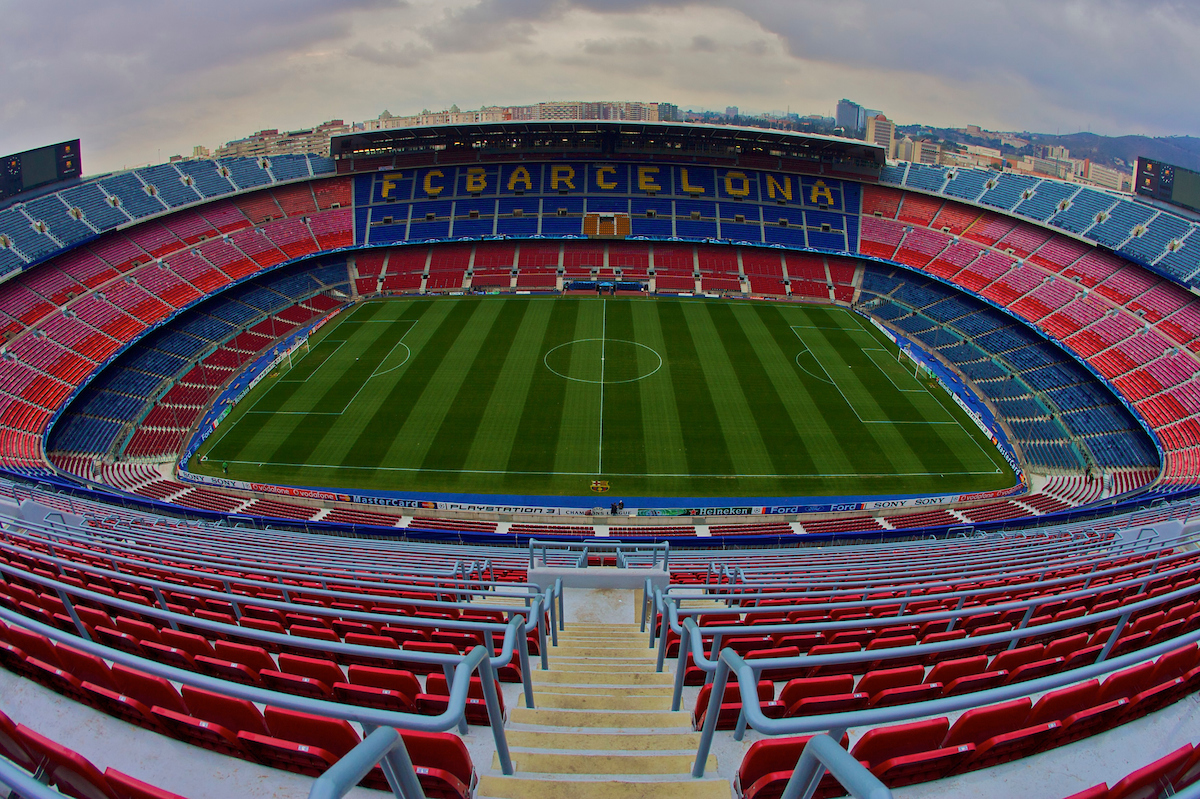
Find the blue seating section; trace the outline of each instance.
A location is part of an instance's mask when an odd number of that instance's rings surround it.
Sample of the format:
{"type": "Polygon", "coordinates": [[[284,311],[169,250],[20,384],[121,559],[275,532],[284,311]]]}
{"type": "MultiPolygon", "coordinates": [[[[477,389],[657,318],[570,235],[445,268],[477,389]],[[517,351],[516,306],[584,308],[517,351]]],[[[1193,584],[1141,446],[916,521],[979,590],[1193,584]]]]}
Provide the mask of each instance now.
{"type": "Polygon", "coordinates": [[[1167,213],[1161,213],[1147,224],[1142,235],[1133,237],[1119,252],[1130,259],[1144,263],[1150,263],[1156,260],[1165,252],[1172,241],[1179,241],[1187,234],[1189,227],[1186,221],[1167,213]]]}
{"type": "Polygon", "coordinates": [[[270,169],[277,181],[287,181],[310,176],[308,161],[304,155],[279,155],[270,158],[270,169]]]}
{"type": "Polygon", "coordinates": [[[183,182],[183,176],[173,165],[165,164],[145,168],[138,172],[149,185],[154,186],[160,199],[172,207],[181,207],[198,201],[203,198],[196,190],[183,182]]]}
{"type": "Polygon", "coordinates": [[[1113,209],[1106,220],[1096,225],[1089,233],[1089,237],[1103,245],[1116,249],[1133,235],[1134,228],[1147,222],[1154,216],[1155,211],[1149,207],[1127,203],[1118,203],[1113,209]]]}
{"type": "Polygon", "coordinates": [[[95,232],[87,225],[71,216],[68,208],[58,195],[51,194],[24,204],[26,214],[34,220],[43,222],[59,241],[68,246],[75,244],[95,236],[95,232]]]}
{"type": "Polygon", "coordinates": [[[166,209],[166,205],[158,198],[152,196],[146,191],[144,186],[133,173],[123,173],[101,180],[99,184],[108,194],[116,197],[120,202],[123,209],[132,216],[139,217],[160,213],[166,209]]]}
{"type": "Polygon", "coordinates": [[[7,235],[16,249],[31,260],[46,256],[58,250],[59,246],[50,238],[44,234],[34,229],[32,222],[16,208],[11,208],[0,212],[0,233],[7,235]]]}
{"type": "Polygon", "coordinates": [[[219,165],[227,169],[230,173],[232,180],[243,189],[271,184],[271,176],[260,165],[257,159],[232,158],[218,160],[219,165]]]}
{"type": "Polygon", "coordinates": [[[1000,173],[993,178],[995,184],[986,190],[978,200],[983,204],[1003,209],[1007,211],[1011,209],[1023,200],[1023,195],[1026,190],[1031,189],[1038,183],[1038,179],[1031,176],[1008,173],[1000,173]]]}
{"type": "Polygon", "coordinates": [[[111,369],[105,369],[91,386],[97,390],[107,390],[133,396],[146,396],[161,383],[163,377],[131,368],[118,366],[111,369]]]}
{"type": "Polygon", "coordinates": [[[68,206],[80,209],[88,223],[99,230],[109,230],[130,221],[130,217],[119,208],[114,208],[96,183],[88,183],[64,190],[59,193],[68,206]]]}
{"type": "Polygon", "coordinates": [[[899,164],[889,164],[884,167],[881,173],[881,182],[896,185],[902,185],[907,167],[903,162],[899,164]]]}
{"type": "Polygon", "coordinates": [[[78,415],[73,415],[63,418],[54,430],[55,448],[60,451],[90,454],[102,454],[108,452],[122,431],[123,426],[120,422],[116,422],[78,415]]]}
{"type": "Polygon", "coordinates": [[[194,188],[207,199],[227,194],[235,190],[234,184],[227,178],[221,175],[216,165],[213,161],[205,159],[179,162],[177,165],[182,172],[192,178],[194,188]]]}
{"type": "Polygon", "coordinates": [[[1196,286],[1196,275],[1200,267],[1200,233],[1194,232],[1185,240],[1182,247],[1173,252],[1169,252],[1160,259],[1156,264],[1159,271],[1167,274],[1185,285],[1196,286]]]}
{"type": "Polygon", "coordinates": [[[1076,194],[1079,188],[1075,185],[1054,181],[1042,181],[1037,184],[1031,197],[1018,203],[1013,210],[1016,213],[1044,222],[1057,212],[1059,204],[1076,194]]]}
{"type": "Polygon", "coordinates": [[[1129,412],[1079,362],[993,307],[931,279],[899,269],[869,264],[864,273],[861,301],[866,310],[938,352],[972,382],[1001,414],[1030,464],[1051,469],[1077,469],[1087,462],[1082,447],[1087,449],[1095,463],[1107,468],[1155,466],[1158,462],[1157,450],[1129,412]]]}
{"type": "Polygon", "coordinates": [[[905,185],[930,192],[940,192],[946,181],[946,168],[914,163],[909,168],[905,185]]]}
{"type": "Polygon", "coordinates": [[[963,170],[953,172],[954,177],[950,179],[943,191],[946,195],[969,200],[977,200],[986,187],[986,183],[998,174],[979,170],[963,170]]]}

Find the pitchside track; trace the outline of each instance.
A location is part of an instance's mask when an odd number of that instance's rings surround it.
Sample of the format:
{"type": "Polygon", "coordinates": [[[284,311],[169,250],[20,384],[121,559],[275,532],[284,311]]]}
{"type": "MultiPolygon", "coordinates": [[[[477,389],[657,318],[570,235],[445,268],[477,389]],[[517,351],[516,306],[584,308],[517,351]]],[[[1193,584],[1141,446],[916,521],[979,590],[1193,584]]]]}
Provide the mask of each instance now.
{"type": "Polygon", "coordinates": [[[861,317],[842,308],[745,301],[570,297],[464,297],[370,301],[345,312],[239,404],[192,462],[193,470],[237,479],[314,486],[516,494],[588,494],[595,481],[607,481],[612,496],[757,497],[977,491],[1012,486],[1013,474],[1002,457],[941,388],[919,379],[897,359],[896,347],[861,317]]]}

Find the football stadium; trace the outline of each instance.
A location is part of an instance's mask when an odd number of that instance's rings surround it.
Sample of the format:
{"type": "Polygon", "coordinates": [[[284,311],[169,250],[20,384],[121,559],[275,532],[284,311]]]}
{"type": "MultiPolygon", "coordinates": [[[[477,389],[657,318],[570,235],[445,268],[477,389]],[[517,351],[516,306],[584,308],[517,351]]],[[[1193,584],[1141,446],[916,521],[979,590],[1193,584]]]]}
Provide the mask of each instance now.
{"type": "Polygon", "coordinates": [[[883,146],[832,136],[672,122],[518,121],[355,132],[333,138],[330,154],[182,160],[87,178],[11,202],[0,211],[0,728],[0,783],[26,799],[205,799],[209,797],[652,797],[1200,797],[1200,523],[1193,519],[1200,478],[1200,223],[1129,195],[1016,172],[892,161],[883,146]]]}

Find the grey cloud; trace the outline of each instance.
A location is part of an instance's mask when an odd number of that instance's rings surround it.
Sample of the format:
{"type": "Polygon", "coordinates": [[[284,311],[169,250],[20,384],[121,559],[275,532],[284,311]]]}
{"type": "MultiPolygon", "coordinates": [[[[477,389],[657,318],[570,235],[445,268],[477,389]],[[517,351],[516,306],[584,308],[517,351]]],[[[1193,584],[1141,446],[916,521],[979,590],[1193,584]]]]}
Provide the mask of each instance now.
{"type": "MultiPolygon", "coordinates": [[[[436,44],[453,46],[462,36],[492,49],[529,38],[530,31],[575,9],[610,15],[700,7],[726,9],[741,13],[778,38],[792,56],[840,67],[878,71],[879,103],[891,95],[888,81],[915,74],[963,87],[975,84],[981,92],[1015,92],[1042,104],[1035,115],[1019,107],[1003,108],[1004,97],[996,96],[997,113],[1017,125],[1030,116],[1089,114],[1121,124],[1188,133],[1200,126],[1200,114],[1189,101],[1200,66],[1200,4],[1175,0],[920,0],[890,5],[869,0],[744,0],[734,3],[716,0],[481,0],[451,14],[425,34],[436,44]]],[[[719,38],[703,35],[692,39],[691,48],[706,53],[721,45],[719,38]]],[[[751,45],[749,54],[764,54],[765,46],[751,45]]]]}
{"type": "Polygon", "coordinates": [[[347,50],[347,55],[373,64],[390,67],[404,68],[413,67],[429,60],[435,54],[432,48],[419,46],[411,42],[398,46],[389,41],[377,46],[361,43],[355,45],[347,50]]]}
{"type": "Polygon", "coordinates": [[[659,56],[669,54],[671,49],[669,44],[638,37],[630,38],[594,40],[589,40],[585,42],[582,49],[586,54],[594,56],[623,56],[628,57],[659,56]]]}

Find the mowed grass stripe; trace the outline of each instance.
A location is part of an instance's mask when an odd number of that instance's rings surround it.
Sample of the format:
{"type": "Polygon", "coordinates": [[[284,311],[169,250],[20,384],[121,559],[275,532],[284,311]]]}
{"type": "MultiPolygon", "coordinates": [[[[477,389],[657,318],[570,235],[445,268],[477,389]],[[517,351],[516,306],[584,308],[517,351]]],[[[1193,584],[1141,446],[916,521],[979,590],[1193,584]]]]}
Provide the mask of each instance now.
{"type": "Polygon", "coordinates": [[[695,343],[684,315],[683,302],[656,303],[673,381],[677,415],[683,432],[689,474],[735,474],[733,461],[723,433],[717,422],[717,410],[706,378],[701,366],[695,343]]]}
{"type": "Polygon", "coordinates": [[[539,348],[533,353],[536,362],[506,470],[513,472],[553,472],[567,386],[567,381],[546,369],[542,361],[545,354],[554,347],[572,340],[574,336],[578,302],[561,300],[555,302],[539,348]]]}
{"type": "MultiPolygon", "coordinates": [[[[792,417],[767,373],[756,348],[730,305],[709,305],[709,311],[730,363],[743,389],[748,407],[773,465],[774,474],[819,474],[792,417]]],[[[755,330],[755,338],[766,337],[766,333],[755,330]]]]}
{"type": "MultiPolygon", "coordinates": [[[[814,456],[822,474],[874,473],[881,471],[878,454],[857,444],[870,436],[866,427],[835,387],[825,380],[814,359],[809,367],[803,368],[794,356],[791,363],[795,376],[804,387],[808,396],[813,398],[813,419],[821,418],[820,428],[836,432],[836,441],[823,436],[826,446],[817,449],[820,440],[814,444],[814,456]]],[[[804,344],[794,333],[792,325],[811,323],[805,310],[773,304],[767,308],[759,308],[759,316],[782,353],[800,353],[804,344]]]]}
{"type": "Polygon", "coordinates": [[[743,386],[723,345],[723,332],[719,330],[712,314],[716,304],[699,303],[684,305],[684,312],[717,413],[716,420],[728,447],[735,475],[768,475],[777,474],[747,398],[747,393],[761,390],[761,386],[743,386]]]}
{"type": "Polygon", "coordinates": [[[551,470],[560,473],[598,473],[600,466],[600,441],[601,371],[600,354],[603,348],[585,340],[602,338],[605,323],[604,317],[607,300],[603,298],[582,298],[574,302],[577,310],[576,323],[571,339],[579,343],[567,348],[570,354],[566,374],[580,379],[567,380],[554,463],[551,470]]]}
{"type": "MultiPolygon", "coordinates": [[[[281,385],[277,382],[269,387],[264,395],[243,404],[244,409],[239,416],[237,410],[226,420],[225,429],[212,447],[212,456],[223,460],[266,460],[263,455],[272,452],[296,433],[310,408],[313,396],[319,396],[319,389],[313,389],[320,381],[315,380],[281,385]],[[300,409],[295,413],[275,415],[277,411],[294,407],[300,409]],[[235,424],[249,415],[257,424],[235,424]]],[[[377,329],[364,334],[362,327],[351,328],[355,331],[346,335],[356,339],[356,345],[351,345],[351,351],[355,351],[353,346],[365,347],[370,344],[370,336],[383,332],[383,326],[369,326],[377,329]]],[[[331,364],[329,374],[322,374],[322,379],[328,380],[345,368],[345,359],[339,357],[331,364]]],[[[339,333],[342,325],[359,315],[356,311],[345,318],[328,333],[329,338],[339,333]]],[[[345,348],[347,340],[340,340],[332,345],[345,348]]]]}
{"type": "Polygon", "coordinates": [[[475,303],[443,299],[438,302],[453,303],[445,317],[426,343],[414,354],[361,430],[342,462],[350,465],[372,467],[387,465],[385,457],[397,435],[423,394],[425,387],[475,309],[475,303]]]}
{"type": "Polygon", "coordinates": [[[789,474],[845,474],[853,470],[839,438],[839,431],[833,429],[822,412],[822,405],[810,393],[808,387],[797,372],[796,363],[797,344],[786,337],[790,331],[780,321],[780,310],[770,304],[734,305],[733,313],[744,330],[764,373],[791,420],[804,450],[803,455],[812,464],[808,470],[793,471],[789,474]],[[775,322],[775,330],[768,324],[768,320],[775,322]]]}
{"type": "MultiPolygon", "coordinates": [[[[647,472],[654,474],[688,474],[688,468],[685,444],[674,393],[675,389],[674,379],[660,323],[657,301],[653,300],[629,301],[634,335],[633,339],[650,347],[662,358],[662,365],[657,373],[638,383],[641,404],[642,430],[647,472]]],[[[643,350],[639,353],[643,371],[648,372],[659,359],[643,350]]]]}
{"type": "Polygon", "coordinates": [[[502,364],[488,403],[480,415],[480,421],[469,453],[464,464],[465,469],[483,471],[504,471],[507,467],[536,371],[545,371],[540,356],[540,350],[555,303],[526,299],[509,299],[510,303],[520,303],[525,309],[506,358],[502,364]]]}
{"type": "MultiPolygon", "coordinates": [[[[269,460],[278,463],[304,463],[312,460],[325,435],[332,426],[330,422],[339,417],[332,415],[350,411],[349,404],[368,387],[374,373],[396,348],[415,322],[413,317],[405,316],[383,324],[362,325],[353,338],[362,340],[372,334],[371,328],[380,328],[380,332],[353,362],[347,358],[347,367],[315,402],[310,415],[281,417],[296,421],[305,434],[286,436],[270,454],[269,460]]],[[[426,301],[408,309],[417,319],[430,305],[426,301]]]]}
{"type": "MultiPolygon", "coordinates": [[[[881,377],[873,365],[862,361],[866,358],[856,346],[851,353],[840,348],[847,346],[848,337],[844,331],[829,329],[835,325],[831,322],[820,329],[805,331],[805,341],[810,344],[842,394],[853,404],[854,410],[868,422],[886,420],[888,416],[859,375],[866,375],[870,369],[874,378],[881,377]],[[855,365],[859,371],[855,375],[855,365]]],[[[873,439],[880,455],[887,459],[892,471],[899,473],[926,473],[930,471],[920,456],[914,451],[900,429],[905,425],[883,424],[865,424],[869,440],[873,439]]]]}
{"type": "Polygon", "coordinates": [[[505,303],[486,303],[473,298],[459,301],[472,307],[472,313],[430,377],[408,416],[393,438],[392,444],[383,459],[384,464],[413,469],[422,468],[433,441],[456,397],[471,382],[470,367],[490,334],[493,323],[503,308],[505,303]]]}
{"type": "MultiPolygon", "coordinates": [[[[529,304],[525,301],[508,300],[498,305],[498,312],[488,328],[486,337],[479,347],[473,360],[464,375],[464,379],[454,396],[421,464],[423,468],[458,470],[463,467],[483,419],[480,410],[487,407],[529,304]]],[[[473,316],[472,323],[476,325],[482,322],[473,316]]],[[[480,310],[487,308],[489,304],[481,302],[480,310]]]]}
{"type": "Polygon", "coordinates": [[[637,341],[633,320],[633,303],[626,301],[607,303],[606,336],[611,344],[606,350],[608,355],[605,368],[606,387],[602,411],[605,415],[604,438],[604,471],[622,474],[645,474],[647,463],[641,393],[644,381],[637,378],[649,373],[657,363],[657,358],[649,351],[625,342],[637,341]]]}

